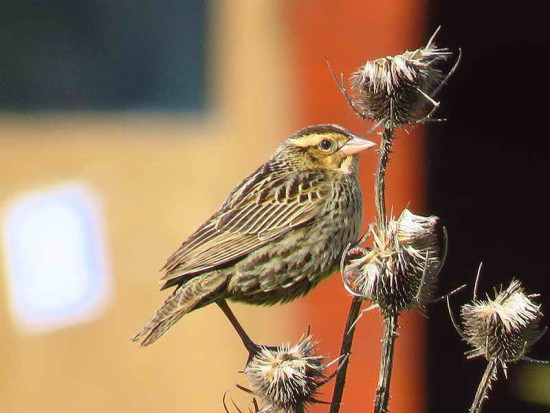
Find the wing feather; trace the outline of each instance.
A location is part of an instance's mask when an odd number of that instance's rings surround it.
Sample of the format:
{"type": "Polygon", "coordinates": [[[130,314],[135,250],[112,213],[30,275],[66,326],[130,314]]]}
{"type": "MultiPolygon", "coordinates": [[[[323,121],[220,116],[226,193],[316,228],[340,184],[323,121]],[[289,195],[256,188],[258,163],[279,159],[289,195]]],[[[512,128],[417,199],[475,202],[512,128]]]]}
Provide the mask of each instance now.
{"type": "Polygon", "coordinates": [[[286,175],[266,173],[265,167],[260,169],[236,188],[218,211],[188,239],[181,246],[168,260],[164,268],[166,275],[161,279],[166,281],[165,287],[176,284],[181,277],[207,271],[231,262],[257,249],[297,227],[312,221],[323,212],[331,190],[325,171],[310,171],[296,172],[286,175]]]}

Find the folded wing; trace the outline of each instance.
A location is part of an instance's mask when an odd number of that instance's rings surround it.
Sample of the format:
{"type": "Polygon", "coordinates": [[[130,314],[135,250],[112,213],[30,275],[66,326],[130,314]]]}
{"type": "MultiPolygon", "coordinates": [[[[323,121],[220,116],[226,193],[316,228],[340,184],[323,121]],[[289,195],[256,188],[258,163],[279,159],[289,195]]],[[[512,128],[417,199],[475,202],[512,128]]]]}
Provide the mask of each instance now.
{"type": "Polygon", "coordinates": [[[255,250],[281,237],[293,229],[309,223],[325,211],[326,201],[332,190],[324,171],[309,171],[297,172],[285,175],[275,175],[260,168],[257,172],[247,179],[236,188],[218,212],[185,241],[182,245],[168,260],[164,268],[166,274],[163,278],[165,288],[178,284],[183,277],[204,272],[227,265],[255,250]]]}

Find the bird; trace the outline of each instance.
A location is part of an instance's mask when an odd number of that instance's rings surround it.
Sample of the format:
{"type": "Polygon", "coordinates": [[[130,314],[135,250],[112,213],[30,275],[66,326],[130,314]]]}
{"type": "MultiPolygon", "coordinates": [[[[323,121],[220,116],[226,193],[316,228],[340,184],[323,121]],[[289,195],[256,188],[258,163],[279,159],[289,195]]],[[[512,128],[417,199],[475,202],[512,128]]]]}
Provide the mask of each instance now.
{"type": "Polygon", "coordinates": [[[241,182],[229,195],[218,210],[186,240],[164,265],[161,290],[175,287],[162,306],[133,340],[147,346],[155,342],[185,314],[215,302],[226,312],[225,300],[261,305],[271,305],[288,302],[306,294],[322,280],[337,271],[344,249],[358,238],[362,222],[362,198],[358,177],[358,153],[374,146],[373,142],[353,134],[343,127],[333,124],[322,124],[307,127],[296,132],[280,144],[269,160],[241,182]]]}

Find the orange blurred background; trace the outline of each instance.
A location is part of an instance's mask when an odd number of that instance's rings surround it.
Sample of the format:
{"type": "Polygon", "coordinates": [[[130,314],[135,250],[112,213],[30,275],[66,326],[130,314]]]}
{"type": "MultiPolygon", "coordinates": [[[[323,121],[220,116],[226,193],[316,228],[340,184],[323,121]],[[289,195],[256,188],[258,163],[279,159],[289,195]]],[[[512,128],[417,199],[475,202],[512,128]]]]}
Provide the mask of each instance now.
{"type": "MultiPolygon", "coordinates": [[[[211,2],[208,7],[207,60],[207,107],[202,113],[134,112],[9,112],[0,113],[1,166],[0,205],[4,217],[20,197],[70,184],[83,185],[95,195],[99,208],[108,283],[102,303],[87,319],[46,331],[33,331],[18,324],[10,278],[8,238],[4,238],[0,292],[0,408],[2,412],[192,411],[221,412],[224,392],[245,410],[251,398],[234,387],[234,383],[247,384],[240,373],[247,358],[238,338],[218,308],[211,306],[189,315],[155,345],[144,350],[130,341],[165,297],[157,289],[158,269],[187,235],[208,218],[240,180],[269,157],[278,143],[295,130],[313,123],[339,123],[359,134],[370,128],[351,113],[333,81],[323,58],[327,56],[336,72],[350,73],[367,60],[418,47],[426,41],[424,1],[314,1],[286,2],[242,0],[237,2],[211,2]]],[[[350,299],[337,275],[324,282],[306,298],[291,304],[266,309],[233,304],[236,314],[254,340],[271,345],[295,341],[310,326],[320,350],[331,359],[337,357],[350,299]]],[[[405,315],[397,346],[391,412],[425,412],[424,324],[419,315],[405,315]]],[[[370,410],[373,401],[379,360],[380,318],[374,311],[360,320],[352,355],[342,413],[370,410]]],[[[405,139],[398,139],[389,173],[388,204],[399,210],[409,203],[413,212],[424,213],[423,137],[417,129],[405,139]]],[[[361,178],[365,200],[365,227],[372,219],[372,178],[376,158],[372,152],[362,157],[361,178]]],[[[331,385],[327,385],[319,399],[330,401],[331,385]]],[[[311,411],[327,411],[322,405],[312,407],[311,411]]]]}

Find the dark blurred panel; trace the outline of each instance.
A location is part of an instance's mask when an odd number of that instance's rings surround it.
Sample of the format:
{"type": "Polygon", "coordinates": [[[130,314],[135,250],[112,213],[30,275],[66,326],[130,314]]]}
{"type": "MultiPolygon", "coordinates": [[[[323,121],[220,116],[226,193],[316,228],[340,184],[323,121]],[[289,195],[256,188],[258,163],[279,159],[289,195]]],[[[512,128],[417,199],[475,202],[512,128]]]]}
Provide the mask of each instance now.
{"type": "MultiPolygon", "coordinates": [[[[550,288],[546,237],[549,232],[548,211],[548,173],[550,156],[546,148],[548,108],[546,100],[550,92],[545,61],[550,52],[550,35],[546,12],[535,2],[521,4],[490,1],[465,0],[458,2],[432,0],[431,30],[442,24],[438,43],[456,50],[463,48],[463,59],[457,72],[440,96],[442,105],[439,115],[449,121],[429,126],[429,193],[430,211],[442,217],[449,231],[450,245],[448,259],[442,274],[441,291],[447,291],[465,282],[469,283],[468,291],[453,298],[454,307],[458,312],[459,305],[470,298],[478,265],[484,263],[479,292],[492,292],[492,286],[508,282],[514,277],[521,279],[528,292],[539,292],[545,313],[550,315],[550,288]]],[[[430,310],[429,352],[430,370],[430,412],[465,412],[471,402],[485,365],[481,360],[466,361],[463,352],[467,350],[452,327],[443,304],[430,310]]],[[[521,362],[522,366],[511,365],[507,382],[501,373],[486,405],[486,411],[521,412],[530,413],[549,411],[549,407],[520,400],[514,389],[521,385],[518,372],[526,365],[521,362]]],[[[544,337],[533,349],[532,357],[550,358],[550,338],[544,337]]],[[[529,380],[530,375],[523,373],[522,380],[529,380]]],[[[550,324],[546,315],[544,322],[550,324]]]]}
{"type": "Polygon", "coordinates": [[[205,104],[205,62],[207,27],[207,3],[200,0],[78,0],[4,0],[0,17],[0,111],[62,110],[175,110],[194,111],[203,109],[205,104]]]}

